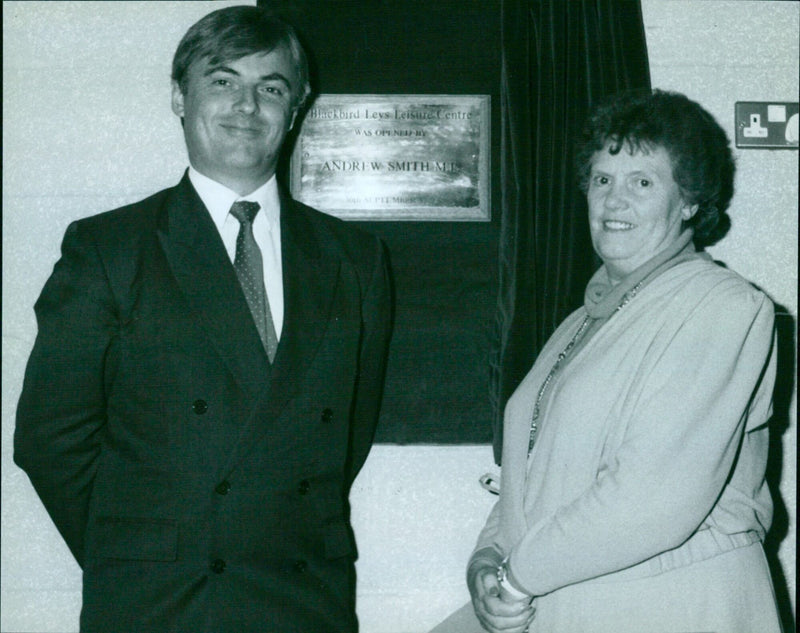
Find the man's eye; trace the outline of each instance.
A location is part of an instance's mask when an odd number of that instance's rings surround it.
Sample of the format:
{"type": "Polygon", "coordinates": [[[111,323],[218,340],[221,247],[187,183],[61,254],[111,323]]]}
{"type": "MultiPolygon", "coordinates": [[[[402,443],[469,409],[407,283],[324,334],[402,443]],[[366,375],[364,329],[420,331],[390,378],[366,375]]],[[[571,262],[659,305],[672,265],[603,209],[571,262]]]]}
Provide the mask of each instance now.
{"type": "Polygon", "coordinates": [[[600,175],[596,175],[593,179],[593,184],[596,185],[604,185],[608,184],[609,180],[608,177],[600,175]]]}
{"type": "Polygon", "coordinates": [[[226,87],[231,85],[231,83],[229,80],[222,78],[218,78],[213,81],[213,84],[219,86],[226,87]]]}
{"type": "Polygon", "coordinates": [[[637,183],[639,187],[644,188],[650,187],[652,183],[649,179],[642,178],[637,181],[637,183]]]}
{"type": "Polygon", "coordinates": [[[276,96],[283,96],[283,91],[280,87],[276,86],[264,86],[260,89],[262,93],[276,96]]]}

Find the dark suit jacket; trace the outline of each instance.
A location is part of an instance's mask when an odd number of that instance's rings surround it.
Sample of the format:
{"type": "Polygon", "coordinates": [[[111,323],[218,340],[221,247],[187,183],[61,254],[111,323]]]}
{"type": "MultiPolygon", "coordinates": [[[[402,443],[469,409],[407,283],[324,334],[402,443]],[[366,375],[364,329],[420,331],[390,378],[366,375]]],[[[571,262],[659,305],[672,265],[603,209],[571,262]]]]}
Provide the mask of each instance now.
{"type": "Polygon", "coordinates": [[[40,330],[28,366],[17,415],[14,459],[25,470],[84,573],[81,631],[182,633],[354,631],[354,543],[349,523],[348,492],[368,453],[377,417],[390,329],[390,297],[386,261],[381,242],[356,228],[284,197],[281,212],[285,313],[283,333],[273,366],[269,365],[234,271],[214,224],[186,176],[178,185],[135,204],[73,223],[67,230],[60,258],[35,307],[40,330]]]}

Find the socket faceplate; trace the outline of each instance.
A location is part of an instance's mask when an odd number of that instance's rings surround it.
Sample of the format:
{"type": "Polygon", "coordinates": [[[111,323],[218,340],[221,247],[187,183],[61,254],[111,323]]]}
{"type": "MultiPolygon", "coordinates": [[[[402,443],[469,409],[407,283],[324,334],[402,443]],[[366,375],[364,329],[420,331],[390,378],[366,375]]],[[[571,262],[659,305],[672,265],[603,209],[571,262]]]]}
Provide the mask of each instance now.
{"type": "Polygon", "coordinates": [[[736,147],[743,148],[792,149],[798,149],[798,102],[751,102],[736,102],[735,110],[736,147]]]}

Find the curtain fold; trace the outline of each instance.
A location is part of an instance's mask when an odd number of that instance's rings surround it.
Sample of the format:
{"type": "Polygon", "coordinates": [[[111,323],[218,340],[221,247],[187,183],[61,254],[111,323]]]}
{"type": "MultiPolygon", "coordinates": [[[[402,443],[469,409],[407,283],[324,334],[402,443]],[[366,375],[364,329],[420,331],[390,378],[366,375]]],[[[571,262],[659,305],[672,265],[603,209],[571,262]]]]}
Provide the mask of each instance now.
{"type": "Polygon", "coordinates": [[[499,253],[499,287],[494,328],[494,349],[490,381],[495,462],[500,463],[503,409],[508,398],[530,368],[538,352],[560,322],[582,303],[584,287],[599,263],[591,247],[586,204],[574,174],[574,144],[588,111],[599,98],[629,88],[650,88],[649,69],[640,0],[503,0],[501,7],[501,219],[499,253]]]}

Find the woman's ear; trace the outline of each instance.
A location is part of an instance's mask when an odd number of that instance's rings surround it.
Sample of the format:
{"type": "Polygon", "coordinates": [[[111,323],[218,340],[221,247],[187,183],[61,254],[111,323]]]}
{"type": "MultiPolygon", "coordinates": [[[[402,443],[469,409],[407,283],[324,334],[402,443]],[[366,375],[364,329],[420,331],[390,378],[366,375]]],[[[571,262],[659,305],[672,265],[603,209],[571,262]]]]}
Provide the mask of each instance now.
{"type": "Polygon", "coordinates": [[[682,219],[685,221],[689,220],[697,213],[699,206],[698,204],[691,205],[687,204],[684,204],[681,210],[682,219]]]}

